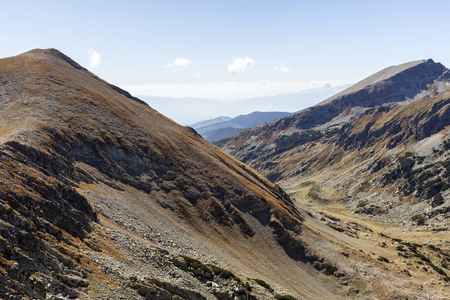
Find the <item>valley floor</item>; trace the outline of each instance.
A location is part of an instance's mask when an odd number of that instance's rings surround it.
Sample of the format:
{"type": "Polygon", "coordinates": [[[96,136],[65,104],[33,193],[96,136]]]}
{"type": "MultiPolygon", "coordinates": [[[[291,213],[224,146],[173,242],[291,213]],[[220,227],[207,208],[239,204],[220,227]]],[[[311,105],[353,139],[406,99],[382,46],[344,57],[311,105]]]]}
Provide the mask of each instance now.
{"type": "MultiPolygon", "coordinates": [[[[369,298],[388,299],[450,299],[450,231],[424,226],[417,226],[413,224],[381,222],[362,217],[348,211],[342,204],[312,199],[306,195],[308,189],[298,190],[292,195],[298,207],[306,211],[308,215],[305,224],[320,236],[325,237],[334,243],[338,251],[334,254],[337,261],[345,262],[345,269],[350,267],[364,279],[366,285],[373,290],[373,295],[365,295],[369,298]]],[[[352,289],[357,289],[354,283],[352,289]]]]}

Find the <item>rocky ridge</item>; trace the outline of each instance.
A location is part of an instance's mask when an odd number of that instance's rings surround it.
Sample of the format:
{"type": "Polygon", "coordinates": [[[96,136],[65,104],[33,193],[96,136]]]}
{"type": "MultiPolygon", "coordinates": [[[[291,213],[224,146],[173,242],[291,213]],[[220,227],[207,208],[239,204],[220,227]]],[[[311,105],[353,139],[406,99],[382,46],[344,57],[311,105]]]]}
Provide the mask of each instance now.
{"type": "Polygon", "coordinates": [[[296,147],[295,140],[290,146],[283,143],[285,139],[299,139],[307,141],[313,139],[317,139],[319,135],[330,135],[343,125],[349,123],[369,108],[380,106],[388,106],[408,102],[422,98],[431,93],[431,89],[445,89],[445,83],[450,77],[449,71],[440,63],[435,63],[432,59],[413,62],[387,68],[361,81],[338,94],[323,101],[316,105],[286,117],[273,121],[243,132],[230,140],[223,148],[237,158],[261,171],[265,169],[262,165],[264,161],[268,161],[267,156],[273,156],[296,147]],[[298,138],[299,135],[307,139],[298,138]],[[434,88],[429,87],[435,83],[434,88]],[[313,128],[315,132],[310,132],[313,128]]]}
{"type": "Polygon", "coordinates": [[[380,220],[418,223],[431,218],[438,224],[443,223],[435,218],[444,219],[448,212],[445,205],[447,197],[447,139],[449,122],[447,109],[450,83],[449,70],[431,60],[423,60],[386,68],[349,88],[309,109],[242,133],[228,142],[224,149],[282,186],[292,194],[315,200],[344,203],[350,211],[380,220]]]}

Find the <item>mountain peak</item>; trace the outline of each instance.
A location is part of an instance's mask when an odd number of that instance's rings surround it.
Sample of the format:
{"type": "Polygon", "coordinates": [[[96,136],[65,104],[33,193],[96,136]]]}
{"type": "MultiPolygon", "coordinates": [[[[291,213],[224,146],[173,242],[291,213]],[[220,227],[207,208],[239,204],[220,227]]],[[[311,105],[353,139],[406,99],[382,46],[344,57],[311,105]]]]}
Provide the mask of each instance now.
{"type": "Polygon", "coordinates": [[[54,58],[59,59],[60,59],[66,62],[76,69],[81,70],[87,70],[73,60],[71,58],[60,51],[54,48],[42,49],[37,48],[32,50],[31,50],[20,55],[26,56],[30,58],[35,58],[43,60],[54,59],[54,58]]]}
{"type": "Polygon", "coordinates": [[[109,83],[98,77],[66,55],[60,51],[54,48],[42,49],[37,48],[13,57],[2,60],[3,66],[7,68],[12,72],[18,74],[22,73],[26,78],[29,74],[27,73],[32,69],[43,76],[53,76],[56,71],[62,74],[67,79],[76,83],[81,86],[88,85],[93,89],[99,89],[110,88],[125,97],[148,106],[148,104],[140,99],[131,95],[130,93],[118,87],[109,83]],[[42,68],[44,64],[46,67],[42,68]],[[45,72],[49,73],[46,75],[45,72]]]}
{"type": "Polygon", "coordinates": [[[40,48],[36,48],[23,53],[24,54],[29,54],[46,55],[54,55],[58,56],[60,55],[64,55],[62,52],[55,48],[45,48],[47,49],[40,48]]]}
{"type": "MultiPolygon", "coordinates": [[[[399,80],[401,84],[405,84],[405,80],[410,82],[417,81],[415,85],[423,89],[427,89],[423,84],[424,82],[431,83],[447,70],[442,64],[434,62],[432,59],[424,60],[412,61],[398,65],[390,66],[362,80],[345,90],[323,101],[318,105],[323,105],[340,98],[374,86],[387,81],[395,82],[399,80]]],[[[409,93],[405,96],[412,98],[413,94],[409,93]]],[[[410,91],[414,93],[421,91],[414,88],[414,91],[410,91]]]]}

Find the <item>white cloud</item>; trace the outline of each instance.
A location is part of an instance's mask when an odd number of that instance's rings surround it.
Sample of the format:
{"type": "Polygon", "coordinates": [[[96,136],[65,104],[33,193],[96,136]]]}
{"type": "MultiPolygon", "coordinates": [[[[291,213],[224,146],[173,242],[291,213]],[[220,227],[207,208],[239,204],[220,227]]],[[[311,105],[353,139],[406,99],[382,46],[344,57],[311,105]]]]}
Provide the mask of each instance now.
{"type": "Polygon", "coordinates": [[[168,68],[182,66],[189,66],[187,65],[192,64],[192,61],[186,58],[175,58],[173,62],[165,66],[166,67],[168,68]]]}
{"type": "Polygon", "coordinates": [[[89,56],[90,66],[91,68],[95,67],[99,65],[101,61],[101,55],[96,51],[92,48],[89,48],[88,54],[89,56]]]}
{"type": "Polygon", "coordinates": [[[204,98],[222,100],[236,100],[248,98],[271,96],[290,93],[297,93],[307,89],[329,86],[341,86],[355,81],[353,80],[336,80],[332,81],[320,81],[298,82],[274,82],[268,81],[246,82],[238,82],[234,81],[209,83],[183,84],[153,84],[131,85],[121,87],[135,95],[140,95],[181,98],[187,97],[204,98]]]}
{"type": "Polygon", "coordinates": [[[243,71],[249,69],[251,69],[255,63],[255,60],[247,56],[248,57],[240,58],[235,58],[231,61],[233,62],[227,66],[228,71],[233,74],[234,73],[242,72],[243,71]]]}
{"type": "Polygon", "coordinates": [[[288,68],[284,66],[279,66],[281,67],[274,67],[274,71],[275,70],[285,73],[289,71],[289,70],[288,68]]]}

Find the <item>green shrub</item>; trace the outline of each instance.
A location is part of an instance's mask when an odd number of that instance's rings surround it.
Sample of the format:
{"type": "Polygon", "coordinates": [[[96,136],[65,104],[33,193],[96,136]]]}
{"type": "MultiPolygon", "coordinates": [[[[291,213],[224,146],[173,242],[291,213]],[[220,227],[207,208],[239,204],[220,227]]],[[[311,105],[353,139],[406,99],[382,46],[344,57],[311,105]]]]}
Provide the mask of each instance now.
{"type": "Polygon", "coordinates": [[[214,274],[221,277],[225,279],[237,279],[237,278],[232,272],[219,267],[211,264],[208,264],[208,265],[214,274]]]}
{"type": "Polygon", "coordinates": [[[261,286],[265,288],[271,292],[272,294],[274,290],[274,289],[270,287],[271,286],[264,281],[265,280],[257,279],[252,279],[261,286]]]}
{"type": "Polygon", "coordinates": [[[408,153],[407,151],[404,155],[405,158],[409,158],[414,156],[414,154],[413,153],[408,151],[408,153]]]}
{"type": "Polygon", "coordinates": [[[426,218],[424,214],[419,214],[414,216],[413,215],[412,220],[416,222],[417,225],[425,225],[425,222],[426,218]]]}
{"type": "Polygon", "coordinates": [[[361,200],[357,205],[356,207],[359,208],[365,207],[368,203],[366,200],[361,200]]]}
{"type": "Polygon", "coordinates": [[[277,180],[282,174],[282,172],[273,172],[269,173],[266,177],[266,178],[275,183],[277,180]]]}
{"type": "Polygon", "coordinates": [[[414,159],[410,156],[405,155],[405,156],[399,158],[400,169],[404,172],[410,172],[415,164],[415,163],[414,159]]]}
{"type": "Polygon", "coordinates": [[[438,247],[435,246],[431,244],[429,244],[428,247],[433,250],[436,251],[441,252],[442,250],[438,247]]]}
{"type": "Polygon", "coordinates": [[[434,197],[432,202],[431,203],[432,207],[436,207],[441,205],[445,203],[445,201],[441,193],[439,193],[441,192],[437,193],[434,197]]]}
{"type": "Polygon", "coordinates": [[[406,249],[403,249],[405,248],[401,245],[397,245],[399,246],[396,246],[396,250],[399,251],[406,251],[406,249]]]}
{"type": "Polygon", "coordinates": [[[386,211],[386,209],[385,209],[373,204],[368,207],[362,207],[362,208],[355,211],[355,213],[365,214],[374,215],[380,215],[385,213],[386,211]]]}
{"type": "Polygon", "coordinates": [[[74,258],[77,263],[81,263],[81,261],[82,255],[78,254],[74,256],[74,258]]]}
{"type": "Polygon", "coordinates": [[[298,300],[297,298],[293,297],[294,296],[286,295],[276,294],[275,297],[276,299],[283,300],[298,300]]]}
{"type": "Polygon", "coordinates": [[[422,254],[417,252],[416,254],[415,252],[415,256],[419,258],[423,261],[429,263],[430,263],[430,261],[426,256],[422,254]]]}
{"type": "Polygon", "coordinates": [[[248,291],[244,289],[241,289],[237,291],[236,294],[238,296],[244,296],[248,295],[248,291]]]}
{"type": "Polygon", "coordinates": [[[389,261],[386,257],[380,256],[379,255],[378,260],[384,262],[389,263],[389,261]]]}
{"type": "Polygon", "coordinates": [[[200,269],[208,273],[212,273],[211,269],[207,266],[202,263],[198,260],[187,256],[183,256],[184,261],[192,268],[196,269],[200,269]]]}
{"type": "Polygon", "coordinates": [[[307,195],[309,197],[315,200],[321,200],[321,198],[319,194],[321,190],[319,186],[315,184],[311,187],[307,195]]]}
{"type": "Polygon", "coordinates": [[[246,282],[245,285],[246,290],[250,292],[252,291],[252,287],[250,286],[249,282],[246,282]]]}
{"type": "Polygon", "coordinates": [[[433,269],[438,273],[441,275],[446,276],[447,276],[446,272],[442,269],[434,265],[432,265],[433,269]]]}
{"type": "Polygon", "coordinates": [[[286,135],[282,136],[276,140],[275,139],[276,149],[274,155],[276,155],[289,150],[300,145],[310,142],[318,140],[325,135],[322,132],[313,130],[306,130],[301,132],[297,132],[291,135],[286,135]]]}

